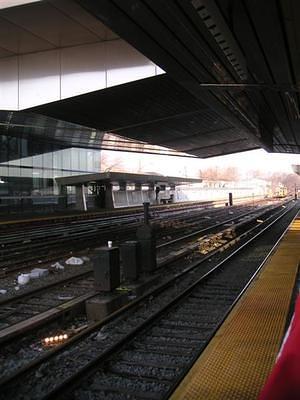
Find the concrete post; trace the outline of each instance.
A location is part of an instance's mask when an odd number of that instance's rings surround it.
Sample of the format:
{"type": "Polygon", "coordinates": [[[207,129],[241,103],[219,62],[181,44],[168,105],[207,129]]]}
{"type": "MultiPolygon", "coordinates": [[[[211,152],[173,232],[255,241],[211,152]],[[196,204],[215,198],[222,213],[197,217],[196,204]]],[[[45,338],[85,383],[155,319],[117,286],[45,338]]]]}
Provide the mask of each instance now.
{"type": "Polygon", "coordinates": [[[81,185],[79,185],[75,186],[76,196],[76,209],[80,210],[87,211],[87,207],[85,193],[85,188],[83,184],[81,185]]]}
{"type": "Polygon", "coordinates": [[[159,196],[160,188],[161,187],[157,186],[155,188],[155,196],[156,204],[159,204],[160,202],[159,196]]]}
{"type": "Polygon", "coordinates": [[[114,207],[113,197],[112,192],[112,186],[109,182],[107,185],[106,183],[105,198],[105,208],[108,209],[113,209],[114,207]]]}
{"type": "Polygon", "coordinates": [[[60,185],[58,188],[59,192],[58,204],[60,208],[67,208],[67,187],[65,186],[60,185]]]}
{"type": "Polygon", "coordinates": [[[144,209],[144,224],[149,225],[149,207],[150,203],[149,202],[145,202],[143,203],[144,209]]]}

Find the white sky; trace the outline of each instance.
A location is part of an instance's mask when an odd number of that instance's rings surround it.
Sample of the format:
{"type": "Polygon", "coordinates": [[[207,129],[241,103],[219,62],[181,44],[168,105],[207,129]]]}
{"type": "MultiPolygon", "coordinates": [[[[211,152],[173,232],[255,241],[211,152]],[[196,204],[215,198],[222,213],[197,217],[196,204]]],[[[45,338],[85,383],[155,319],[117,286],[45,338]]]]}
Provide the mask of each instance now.
{"type": "Polygon", "coordinates": [[[237,167],[241,172],[245,172],[248,170],[254,170],[259,169],[265,171],[274,172],[278,172],[293,173],[292,168],[292,164],[300,164],[300,155],[292,154],[281,154],[269,153],[262,149],[258,149],[260,150],[255,150],[239,153],[218,157],[214,157],[209,159],[203,160],[199,160],[202,165],[203,162],[203,166],[217,165],[221,167],[224,166],[228,167],[229,166],[237,167]]]}
{"type": "Polygon", "coordinates": [[[107,159],[107,166],[114,164],[118,168],[126,170],[128,172],[138,172],[142,173],[149,172],[155,172],[163,175],[167,175],[189,177],[199,177],[199,171],[214,166],[221,168],[231,167],[235,167],[239,169],[241,176],[247,177],[247,171],[256,170],[260,169],[265,172],[274,172],[293,173],[291,166],[293,164],[300,164],[300,155],[288,154],[278,154],[268,153],[264,150],[260,149],[239,153],[205,159],[192,159],[181,157],[176,157],[128,153],[114,152],[109,151],[105,152],[107,159]]]}

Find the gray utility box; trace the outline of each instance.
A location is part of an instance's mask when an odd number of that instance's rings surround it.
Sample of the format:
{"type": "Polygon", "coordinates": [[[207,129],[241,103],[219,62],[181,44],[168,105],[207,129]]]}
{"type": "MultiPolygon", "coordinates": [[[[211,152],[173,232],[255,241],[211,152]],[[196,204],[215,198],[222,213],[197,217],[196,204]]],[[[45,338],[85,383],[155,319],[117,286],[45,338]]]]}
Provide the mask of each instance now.
{"type": "Polygon", "coordinates": [[[110,293],[112,294],[107,294],[100,296],[96,296],[86,301],[86,312],[88,320],[97,321],[104,319],[108,315],[122,307],[124,305],[128,303],[128,295],[124,293],[122,294],[110,293]]]}
{"type": "Polygon", "coordinates": [[[153,229],[150,225],[143,225],[137,229],[137,238],[140,244],[141,252],[141,256],[142,270],[146,272],[150,272],[156,269],[156,240],[155,233],[153,229]]]}
{"type": "Polygon", "coordinates": [[[141,250],[139,242],[135,241],[127,241],[122,244],[120,249],[121,251],[121,255],[124,279],[128,281],[134,281],[138,279],[139,274],[141,270],[141,253],[140,255],[141,250]]]}
{"type": "Polygon", "coordinates": [[[95,254],[93,258],[93,265],[95,282],[95,286],[96,290],[109,292],[117,288],[120,284],[120,272],[119,251],[118,247],[110,247],[112,248],[104,247],[99,248],[95,249],[95,254]]]}

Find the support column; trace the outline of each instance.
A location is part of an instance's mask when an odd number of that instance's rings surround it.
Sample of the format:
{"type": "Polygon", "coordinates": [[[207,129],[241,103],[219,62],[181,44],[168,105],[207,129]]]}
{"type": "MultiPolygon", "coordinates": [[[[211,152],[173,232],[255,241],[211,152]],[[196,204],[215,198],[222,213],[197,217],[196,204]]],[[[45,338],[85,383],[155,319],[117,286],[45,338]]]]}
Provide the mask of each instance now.
{"type": "Polygon", "coordinates": [[[156,204],[160,204],[160,198],[159,196],[160,188],[161,187],[157,186],[155,188],[155,198],[156,204]]]}
{"type": "Polygon", "coordinates": [[[76,209],[80,210],[87,211],[87,207],[85,193],[85,188],[83,184],[81,185],[79,185],[75,186],[76,194],[76,209]]]}
{"type": "Polygon", "coordinates": [[[113,209],[114,207],[113,197],[112,192],[112,186],[109,182],[107,185],[106,183],[105,198],[105,208],[108,209],[113,209]]]}
{"type": "Polygon", "coordinates": [[[145,202],[143,203],[144,211],[144,224],[149,225],[149,207],[150,203],[149,202],[145,202]]]}
{"type": "Polygon", "coordinates": [[[67,187],[65,186],[60,185],[58,188],[59,192],[58,204],[60,208],[67,208],[68,203],[67,200],[67,187]]]}

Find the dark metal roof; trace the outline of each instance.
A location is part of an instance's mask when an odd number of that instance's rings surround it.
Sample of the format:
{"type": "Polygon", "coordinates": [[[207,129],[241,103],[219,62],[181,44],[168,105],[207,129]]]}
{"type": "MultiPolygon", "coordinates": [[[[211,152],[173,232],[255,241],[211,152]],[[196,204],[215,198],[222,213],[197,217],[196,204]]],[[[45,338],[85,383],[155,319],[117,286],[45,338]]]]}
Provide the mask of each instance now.
{"type": "Polygon", "coordinates": [[[105,90],[103,94],[95,93],[36,108],[36,111],[72,122],[77,122],[102,129],[115,130],[122,135],[164,145],[204,157],[261,147],[270,151],[300,153],[300,113],[299,108],[300,66],[299,50],[300,36],[300,2],[296,0],[182,0],[178,1],[122,0],[76,0],[83,8],[105,24],[163,69],[168,75],[105,90]],[[103,110],[108,113],[105,119],[103,110]]]}
{"type": "Polygon", "coordinates": [[[178,185],[190,183],[201,183],[203,179],[191,178],[187,178],[167,176],[159,175],[141,174],[118,172],[106,172],[102,173],[87,174],[65,177],[60,177],[55,179],[59,185],[70,185],[68,186],[83,184],[91,182],[107,183],[118,182],[129,183],[152,184],[173,184],[178,185]]]}
{"type": "MultiPolygon", "coordinates": [[[[126,139],[117,135],[105,134],[100,130],[64,121],[47,116],[30,112],[0,111],[0,161],[3,162],[10,160],[17,159],[24,154],[23,150],[14,146],[15,138],[29,139],[26,142],[26,150],[25,155],[30,156],[40,154],[47,150],[53,151],[65,148],[76,147],[87,149],[119,151],[126,152],[137,152],[145,154],[154,154],[174,156],[178,155],[178,152],[156,146],[148,145],[141,141],[130,139],[126,139]],[[10,147],[14,147],[15,151],[8,151],[8,146],[1,146],[2,139],[5,143],[9,137],[10,147]]],[[[180,153],[182,157],[185,154],[180,153]]],[[[193,158],[193,156],[189,156],[185,156],[193,158]]]]}
{"type": "Polygon", "coordinates": [[[259,147],[249,136],[246,129],[239,129],[209,107],[202,101],[166,75],[160,75],[155,77],[145,79],[63,100],[32,108],[31,111],[43,114],[63,120],[71,121],[77,124],[93,127],[105,131],[131,138],[193,154],[202,157],[207,157],[232,152],[233,148],[248,150],[259,147]]]}

